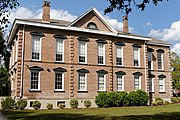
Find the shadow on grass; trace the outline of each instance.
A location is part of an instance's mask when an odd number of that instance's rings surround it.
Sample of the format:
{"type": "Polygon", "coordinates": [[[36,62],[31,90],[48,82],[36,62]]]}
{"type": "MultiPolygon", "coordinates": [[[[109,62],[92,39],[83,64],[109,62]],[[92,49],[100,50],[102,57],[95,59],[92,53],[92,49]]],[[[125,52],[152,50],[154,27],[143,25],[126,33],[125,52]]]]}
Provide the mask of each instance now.
{"type": "Polygon", "coordinates": [[[94,116],[88,116],[84,114],[77,114],[59,113],[49,113],[33,114],[36,112],[30,111],[2,111],[3,115],[4,113],[7,118],[8,116],[8,120],[42,120],[180,120],[180,112],[170,112],[172,113],[166,112],[158,114],[150,115],[137,115],[119,116],[111,116],[104,114],[103,116],[102,114],[94,116]]]}

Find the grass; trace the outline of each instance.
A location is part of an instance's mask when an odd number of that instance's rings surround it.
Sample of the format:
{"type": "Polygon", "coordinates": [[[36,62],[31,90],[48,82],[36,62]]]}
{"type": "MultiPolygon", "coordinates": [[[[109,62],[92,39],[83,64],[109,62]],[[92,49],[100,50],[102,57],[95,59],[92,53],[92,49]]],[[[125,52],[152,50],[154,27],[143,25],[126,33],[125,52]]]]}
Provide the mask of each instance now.
{"type": "Polygon", "coordinates": [[[9,120],[180,120],[180,104],[169,104],[171,105],[157,106],[151,106],[135,107],[131,107],[103,108],[99,108],[79,109],[72,109],[52,110],[36,110],[38,111],[32,110],[26,110],[22,111],[18,110],[10,110],[2,111],[2,112],[8,119],[9,120]]]}

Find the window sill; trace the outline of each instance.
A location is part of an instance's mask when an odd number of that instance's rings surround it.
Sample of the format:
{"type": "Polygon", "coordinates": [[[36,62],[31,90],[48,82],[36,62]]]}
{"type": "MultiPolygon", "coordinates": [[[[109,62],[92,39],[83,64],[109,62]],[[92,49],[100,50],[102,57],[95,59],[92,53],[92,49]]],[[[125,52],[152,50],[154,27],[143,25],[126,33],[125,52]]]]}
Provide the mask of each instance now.
{"type": "Polygon", "coordinates": [[[124,92],[124,90],[118,90],[115,92],[124,92]]]}
{"type": "Polygon", "coordinates": [[[155,93],[155,91],[149,91],[149,93],[155,93]]]}
{"type": "Polygon", "coordinates": [[[162,94],[167,92],[163,91],[159,91],[159,93],[163,93],[162,94]]]}
{"type": "Polygon", "coordinates": [[[60,64],[65,64],[64,61],[56,61],[53,63],[60,64]]]}
{"type": "Polygon", "coordinates": [[[104,91],[98,91],[100,90],[97,91],[98,93],[103,92],[108,92],[106,90],[104,91]]]}
{"type": "Polygon", "coordinates": [[[78,62],[80,63],[77,64],[83,65],[87,65],[87,63],[78,62]]]}
{"type": "Polygon", "coordinates": [[[99,66],[107,66],[104,64],[96,64],[99,66]]]}
{"type": "Polygon", "coordinates": [[[116,67],[120,68],[124,68],[124,65],[116,65],[116,67]]]}
{"type": "Polygon", "coordinates": [[[141,66],[134,66],[134,68],[141,68],[141,66]]]}
{"type": "Polygon", "coordinates": [[[159,72],[164,72],[166,70],[162,69],[158,69],[159,72]]]}
{"type": "Polygon", "coordinates": [[[29,61],[34,62],[43,62],[40,60],[32,60],[32,59],[29,61]]]}
{"type": "Polygon", "coordinates": [[[88,91],[78,91],[78,93],[88,93],[88,91]]]}
{"type": "Polygon", "coordinates": [[[63,90],[54,90],[54,92],[65,93],[65,91],[63,90]]]}
{"type": "Polygon", "coordinates": [[[29,92],[43,92],[40,90],[35,90],[29,89],[29,92]]]}

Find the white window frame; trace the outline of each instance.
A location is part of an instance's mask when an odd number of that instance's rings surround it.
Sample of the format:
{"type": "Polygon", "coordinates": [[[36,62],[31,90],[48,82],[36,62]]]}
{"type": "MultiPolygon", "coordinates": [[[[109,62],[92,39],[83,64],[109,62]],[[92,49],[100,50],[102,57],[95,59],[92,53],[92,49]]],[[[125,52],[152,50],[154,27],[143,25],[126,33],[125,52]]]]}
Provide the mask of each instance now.
{"type": "Polygon", "coordinates": [[[154,92],[154,78],[151,78],[151,77],[149,78],[149,92],[154,92]],[[151,85],[151,88],[153,88],[150,90],[150,85],[151,85]],[[151,81],[151,82],[150,82],[151,81]],[[150,83],[151,83],[151,84],[150,83]]]}
{"type": "MultiPolygon", "coordinates": [[[[138,66],[134,65],[134,68],[135,67],[140,67],[140,48],[136,47],[133,47],[133,57],[134,55],[133,59],[134,61],[135,59],[135,57],[134,52],[136,48],[138,51],[138,56],[137,54],[138,58],[138,66]]],[[[134,62],[133,60],[133,65],[134,63],[134,62]]]]}
{"type": "Polygon", "coordinates": [[[55,72],[55,76],[54,87],[54,91],[64,91],[64,72],[55,72]],[[56,74],[62,74],[62,89],[56,89],[56,74]]]}
{"type": "Polygon", "coordinates": [[[87,42],[85,41],[80,41],[79,39],[79,54],[78,61],[79,63],[86,64],[87,62],[87,42]],[[85,56],[85,62],[80,62],[79,57],[80,57],[81,47],[80,48],[81,43],[84,43],[85,44],[84,48],[85,47],[84,53],[85,51],[84,55],[85,53],[84,58],[85,56]]]}
{"type": "Polygon", "coordinates": [[[137,91],[135,90],[140,90],[141,88],[141,77],[139,76],[134,76],[134,90],[137,91]],[[139,83],[138,89],[135,88],[135,77],[138,77],[139,83]]]}
{"type": "Polygon", "coordinates": [[[151,62],[151,68],[148,67],[148,69],[153,70],[153,53],[152,52],[148,52],[148,62],[151,62]],[[150,58],[149,59],[149,57],[150,57],[150,58]]]}
{"type": "Polygon", "coordinates": [[[58,62],[64,62],[64,39],[56,38],[55,52],[55,61],[58,62]],[[62,60],[61,61],[56,59],[57,57],[57,52],[58,54],[57,49],[58,42],[59,40],[61,44],[62,41],[62,60]]]}
{"type": "MultiPolygon", "coordinates": [[[[164,56],[162,52],[157,52],[157,57],[158,57],[158,54],[161,54],[161,65],[162,65],[161,67],[163,68],[159,69],[159,61],[157,60],[158,61],[158,70],[164,70],[164,56]]],[[[158,59],[158,58],[157,58],[158,59]]]]}
{"type": "Polygon", "coordinates": [[[31,70],[30,73],[30,90],[33,91],[40,91],[40,76],[41,72],[36,70],[31,70]],[[32,73],[33,72],[37,72],[38,74],[38,89],[33,89],[32,90],[31,85],[32,79],[31,81],[32,73]]]}
{"type": "Polygon", "coordinates": [[[105,44],[101,43],[98,43],[98,56],[99,58],[99,53],[100,53],[99,49],[101,48],[99,48],[102,44],[103,48],[103,52],[102,50],[103,54],[102,52],[103,56],[103,63],[101,63],[103,64],[99,63],[99,59],[98,61],[98,65],[105,65],[105,44]]]}
{"type": "Polygon", "coordinates": [[[165,82],[164,78],[159,78],[159,92],[165,92],[165,82]],[[162,80],[162,82],[163,84],[162,83],[163,89],[164,90],[160,90],[160,80],[162,80]]]}
{"type": "Polygon", "coordinates": [[[117,85],[116,90],[117,88],[117,91],[124,91],[124,75],[116,75],[116,80],[117,84],[115,85],[117,85]],[[122,89],[120,90],[118,88],[118,84],[119,86],[118,82],[118,78],[119,76],[122,77],[122,89]]]}
{"type": "Polygon", "coordinates": [[[32,35],[32,42],[31,55],[31,60],[36,61],[41,61],[41,56],[42,48],[41,50],[42,44],[42,40],[41,36],[38,36],[32,35]],[[34,59],[33,60],[32,55],[34,44],[34,38],[39,38],[40,42],[39,49],[39,59],[34,59]]]}
{"type": "Polygon", "coordinates": [[[107,75],[103,74],[98,73],[98,86],[98,91],[106,91],[106,76],[107,75]],[[102,90],[99,89],[100,88],[99,85],[99,75],[103,75],[104,79],[104,89],[102,90]]]}
{"type": "Polygon", "coordinates": [[[85,73],[78,73],[78,91],[87,91],[87,74],[85,73]],[[85,88],[84,89],[80,89],[80,75],[84,75],[85,79],[85,88]]]}
{"type": "Polygon", "coordinates": [[[123,47],[121,46],[116,45],[116,65],[119,66],[123,66],[124,65],[123,56],[123,47]],[[117,65],[118,52],[118,51],[119,47],[121,51],[120,55],[121,53],[121,59],[122,65],[117,65]]]}

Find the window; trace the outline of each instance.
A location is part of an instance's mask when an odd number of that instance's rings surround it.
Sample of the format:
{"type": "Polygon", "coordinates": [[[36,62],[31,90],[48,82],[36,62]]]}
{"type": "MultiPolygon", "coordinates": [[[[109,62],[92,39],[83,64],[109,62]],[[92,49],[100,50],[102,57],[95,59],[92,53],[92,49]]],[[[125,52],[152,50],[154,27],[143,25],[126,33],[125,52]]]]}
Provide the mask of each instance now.
{"type": "Polygon", "coordinates": [[[153,55],[152,52],[148,52],[148,69],[152,70],[153,69],[153,65],[152,56],[153,55]]]}
{"type": "Polygon", "coordinates": [[[105,45],[104,44],[100,44],[99,42],[98,47],[98,64],[105,64],[105,45]]]}
{"type": "Polygon", "coordinates": [[[140,49],[135,47],[134,48],[134,66],[140,66],[140,49]]]}
{"type": "Polygon", "coordinates": [[[154,92],[154,78],[149,78],[149,92],[154,92]]]}
{"type": "Polygon", "coordinates": [[[165,87],[164,78],[159,78],[159,92],[165,92],[165,87]]]}
{"type": "Polygon", "coordinates": [[[120,75],[117,75],[117,91],[124,91],[124,76],[120,75]]]}
{"type": "Polygon", "coordinates": [[[105,76],[104,74],[98,74],[98,91],[106,91],[106,87],[105,76]]]}
{"type": "Polygon", "coordinates": [[[98,29],[96,24],[94,22],[90,22],[89,24],[88,22],[87,28],[96,29],[98,29]]]}
{"type": "Polygon", "coordinates": [[[87,91],[87,83],[86,85],[87,81],[87,78],[85,73],[79,73],[79,83],[78,90],[81,91],[87,91]]]}
{"type": "Polygon", "coordinates": [[[30,85],[31,83],[30,88],[32,90],[40,90],[40,72],[38,71],[31,71],[31,80],[30,85]]]}
{"type": "Polygon", "coordinates": [[[63,62],[64,60],[64,39],[56,38],[56,61],[59,62],[63,62]]]}
{"type": "Polygon", "coordinates": [[[87,55],[86,54],[87,48],[86,44],[87,45],[85,41],[79,41],[79,63],[86,63],[86,57],[87,55]]]}
{"type": "Polygon", "coordinates": [[[60,72],[55,72],[55,91],[63,91],[64,89],[64,73],[60,72]]]}
{"type": "Polygon", "coordinates": [[[141,88],[141,81],[140,76],[134,76],[134,90],[140,90],[141,88]]]}
{"type": "Polygon", "coordinates": [[[32,36],[32,60],[41,60],[41,37],[39,36],[32,36]]]}
{"type": "Polygon", "coordinates": [[[121,46],[116,46],[116,65],[123,65],[123,47],[121,46]]]}
{"type": "Polygon", "coordinates": [[[161,70],[163,69],[163,53],[159,52],[157,53],[158,65],[158,69],[161,70]]]}

